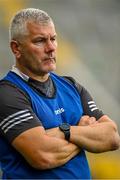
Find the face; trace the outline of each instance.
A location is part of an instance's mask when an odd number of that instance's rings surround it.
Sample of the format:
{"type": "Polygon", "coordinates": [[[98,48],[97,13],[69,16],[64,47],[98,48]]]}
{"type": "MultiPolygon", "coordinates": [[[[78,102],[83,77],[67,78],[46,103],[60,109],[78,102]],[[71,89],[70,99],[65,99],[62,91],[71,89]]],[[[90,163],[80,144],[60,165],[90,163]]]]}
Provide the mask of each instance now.
{"type": "Polygon", "coordinates": [[[23,39],[20,43],[19,41],[19,55],[17,59],[17,63],[21,71],[23,71],[28,75],[32,74],[35,75],[39,76],[44,75],[56,69],[56,54],[57,44],[55,28],[53,23],[51,22],[50,22],[47,24],[36,24],[32,22],[28,22],[30,23],[27,23],[28,35],[25,36],[24,41],[23,39]]]}

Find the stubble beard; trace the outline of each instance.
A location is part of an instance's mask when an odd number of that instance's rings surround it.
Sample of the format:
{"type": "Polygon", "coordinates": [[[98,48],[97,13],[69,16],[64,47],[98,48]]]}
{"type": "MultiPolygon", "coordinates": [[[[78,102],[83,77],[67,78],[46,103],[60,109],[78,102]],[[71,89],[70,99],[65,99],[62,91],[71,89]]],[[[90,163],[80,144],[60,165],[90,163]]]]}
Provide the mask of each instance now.
{"type": "Polygon", "coordinates": [[[30,65],[27,66],[29,71],[33,74],[37,75],[38,76],[43,76],[55,70],[56,70],[56,59],[55,58],[50,60],[54,62],[47,62],[47,59],[43,60],[44,61],[40,60],[39,59],[39,64],[35,66],[28,66],[30,65]],[[49,63],[53,63],[51,64],[49,66],[49,63]]]}

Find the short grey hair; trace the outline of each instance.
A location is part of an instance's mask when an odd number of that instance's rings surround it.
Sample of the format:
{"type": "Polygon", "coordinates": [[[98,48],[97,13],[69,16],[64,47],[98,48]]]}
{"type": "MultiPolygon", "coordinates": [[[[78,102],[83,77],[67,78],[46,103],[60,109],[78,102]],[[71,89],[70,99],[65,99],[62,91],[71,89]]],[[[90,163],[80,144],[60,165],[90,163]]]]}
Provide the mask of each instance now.
{"type": "Polygon", "coordinates": [[[27,9],[23,9],[17,12],[15,16],[12,18],[9,29],[9,40],[13,40],[12,39],[16,40],[20,38],[20,37],[25,35],[27,32],[28,34],[26,24],[31,21],[32,22],[40,24],[43,23],[48,23],[52,21],[53,22],[51,17],[44,11],[39,9],[31,8],[25,8],[27,9]]]}

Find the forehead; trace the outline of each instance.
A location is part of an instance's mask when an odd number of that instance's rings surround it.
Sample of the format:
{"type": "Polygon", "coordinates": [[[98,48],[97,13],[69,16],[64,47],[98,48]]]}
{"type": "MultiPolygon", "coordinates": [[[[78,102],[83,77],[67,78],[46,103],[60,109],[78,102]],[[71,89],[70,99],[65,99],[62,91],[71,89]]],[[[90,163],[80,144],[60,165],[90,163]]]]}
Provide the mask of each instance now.
{"type": "Polygon", "coordinates": [[[40,24],[33,22],[27,22],[27,28],[29,35],[41,35],[45,36],[50,35],[56,35],[55,27],[52,21],[51,21],[47,23],[38,23],[40,24]]]}

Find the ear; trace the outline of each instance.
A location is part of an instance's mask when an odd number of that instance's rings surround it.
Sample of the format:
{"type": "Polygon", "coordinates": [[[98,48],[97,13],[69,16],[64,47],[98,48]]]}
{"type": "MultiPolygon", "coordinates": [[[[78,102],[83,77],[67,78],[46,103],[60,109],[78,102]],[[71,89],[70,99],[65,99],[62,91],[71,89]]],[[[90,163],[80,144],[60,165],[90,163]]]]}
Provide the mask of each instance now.
{"type": "Polygon", "coordinates": [[[15,40],[11,40],[10,45],[12,51],[17,59],[20,58],[21,55],[20,46],[19,42],[15,40]]]}

